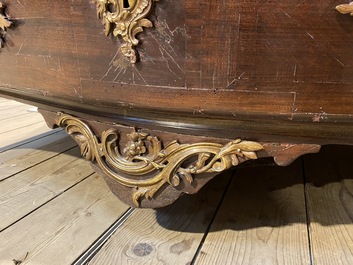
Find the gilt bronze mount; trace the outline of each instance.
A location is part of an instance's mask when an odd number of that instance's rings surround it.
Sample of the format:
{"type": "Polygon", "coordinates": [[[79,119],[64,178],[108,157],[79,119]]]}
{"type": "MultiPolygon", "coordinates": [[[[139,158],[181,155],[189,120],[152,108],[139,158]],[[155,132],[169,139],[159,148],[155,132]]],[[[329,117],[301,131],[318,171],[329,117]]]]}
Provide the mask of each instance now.
{"type": "Polygon", "coordinates": [[[138,45],[139,41],[136,37],[137,34],[143,31],[143,27],[148,28],[153,26],[152,22],[146,18],[153,6],[153,3],[159,0],[95,0],[98,18],[100,18],[105,29],[104,32],[107,37],[111,32],[116,37],[121,36],[124,42],[121,47],[121,51],[125,56],[129,58],[131,63],[136,63],[138,58],[137,53],[134,47],[138,45]]]}
{"type": "Polygon", "coordinates": [[[100,140],[87,124],[78,118],[60,113],[55,123],[66,130],[75,140],[79,145],[83,156],[97,166],[103,174],[125,187],[131,189],[132,200],[135,206],[138,207],[142,198],[149,200],[153,198],[161,189],[167,185],[177,188],[183,184],[192,184],[196,176],[209,173],[213,174],[221,172],[231,167],[248,160],[258,159],[256,152],[262,150],[263,146],[258,143],[250,141],[243,141],[239,139],[230,142],[224,145],[210,142],[203,142],[188,144],[181,144],[176,141],[172,141],[164,146],[162,142],[156,137],[139,131],[134,131],[127,135],[128,139],[126,144],[123,148],[119,148],[119,141],[120,133],[115,129],[109,129],[102,132],[100,140]]]}
{"type": "Polygon", "coordinates": [[[11,26],[12,22],[10,21],[8,16],[6,15],[4,10],[5,8],[4,4],[0,2],[0,47],[1,49],[4,45],[6,36],[7,27],[8,28],[11,26]]]}
{"type": "Polygon", "coordinates": [[[351,14],[349,15],[353,16],[353,2],[348,3],[350,4],[343,4],[336,6],[336,11],[337,9],[340,13],[345,14],[351,14]]]}

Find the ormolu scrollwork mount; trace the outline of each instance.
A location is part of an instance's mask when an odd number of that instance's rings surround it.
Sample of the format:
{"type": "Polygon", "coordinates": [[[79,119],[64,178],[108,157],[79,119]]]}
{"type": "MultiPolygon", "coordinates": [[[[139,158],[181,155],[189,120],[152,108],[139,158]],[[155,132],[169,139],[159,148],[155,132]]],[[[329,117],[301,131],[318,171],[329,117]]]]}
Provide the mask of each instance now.
{"type": "Polygon", "coordinates": [[[5,8],[4,4],[0,2],[0,48],[4,47],[6,36],[7,27],[8,29],[10,27],[12,23],[7,15],[6,15],[4,10],[5,8]]]}
{"type": "Polygon", "coordinates": [[[350,4],[343,4],[336,6],[336,10],[343,14],[351,14],[349,15],[353,16],[353,2],[348,3],[350,4]]]}
{"type": "Polygon", "coordinates": [[[107,37],[111,33],[116,37],[121,35],[123,42],[121,46],[121,51],[123,55],[130,59],[130,63],[136,63],[138,59],[138,55],[134,47],[138,45],[139,41],[136,37],[137,34],[143,31],[143,28],[149,28],[153,26],[151,21],[145,17],[151,12],[154,2],[159,0],[94,0],[97,7],[97,15],[102,21],[104,28],[104,32],[107,37]]]}
{"type": "Polygon", "coordinates": [[[85,120],[67,114],[51,112],[42,110],[41,112],[50,127],[62,127],[70,134],[80,147],[82,155],[91,162],[94,169],[103,177],[114,194],[126,203],[134,207],[146,207],[157,208],[171,204],[184,193],[191,194],[196,193],[210,180],[220,173],[232,167],[249,160],[253,160],[263,157],[274,157],[277,164],[284,166],[289,164],[295,159],[303,154],[316,152],[320,151],[320,146],[312,144],[288,144],[257,142],[238,139],[233,140],[209,137],[185,135],[169,132],[163,132],[154,130],[138,129],[112,123],[100,122],[93,120],[85,120]]]}

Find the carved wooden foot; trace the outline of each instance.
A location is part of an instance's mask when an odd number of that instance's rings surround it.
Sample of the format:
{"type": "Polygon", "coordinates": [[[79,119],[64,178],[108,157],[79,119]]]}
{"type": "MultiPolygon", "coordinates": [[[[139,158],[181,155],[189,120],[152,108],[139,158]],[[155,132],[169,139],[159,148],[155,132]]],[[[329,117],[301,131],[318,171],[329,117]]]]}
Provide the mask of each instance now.
{"type": "Polygon", "coordinates": [[[232,140],[204,137],[192,136],[133,128],[115,124],[110,124],[89,120],[83,120],[70,115],[45,111],[41,111],[49,125],[53,127],[62,127],[72,136],[81,148],[81,154],[92,163],[95,170],[103,176],[113,193],[123,201],[134,207],[148,207],[155,208],[165,206],[176,200],[181,194],[186,193],[190,194],[195,193],[211,179],[221,172],[246,161],[269,156],[275,157],[275,161],[281,165],[287,165],[300,155],[319,151],[320,145],[302,145],[282,144],[248,141],[238,139],[232,140]]]}

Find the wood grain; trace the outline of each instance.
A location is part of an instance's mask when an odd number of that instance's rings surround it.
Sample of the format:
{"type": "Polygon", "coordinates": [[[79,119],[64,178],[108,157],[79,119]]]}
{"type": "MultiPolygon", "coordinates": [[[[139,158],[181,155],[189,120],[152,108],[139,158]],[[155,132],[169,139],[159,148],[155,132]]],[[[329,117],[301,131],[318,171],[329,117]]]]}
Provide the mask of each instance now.
{"type": "MultiPolygon", "coordinates": [[[[0,153],[13,148],[22,144],[29,143],[37,139],[40,143],[40,138],[57,132],[58,131],[52,131],[48,128],[40,114],[33,112],[28,111],[32,106],[24,104],[14,101],[6,99],[2,99],[0,103],[0,153]]],[[[4,155],[0,160],[1,165],[4,161],[4,155]]],[[[27,146],[30,148],[31,144],[27,146]]],[[[1,175],[0,179],[3,178],[1,175]]]]}
{"type": "Polygon", "coordinates": [[[289,168],[263,167],[239,169],[236,174],[230,186],[226,196],[197,257],[195,264],[305,264],[310,264],[306,220],[303,179],[301,172],[301,163],[297,162],[289,168]]]}
{"type": "MultiPolygon", "coordinates": [[[[34,212],[17,223],[0,233],[0,264],[13,264],[13,259],[20,260],[28,254],[27,259],[20,264],[70,264],[86,249],[121,215],[129,208],[120,202],[109,192],[107,187],[101,177],[94,175],[79,184],[34,212]]],[[[16,208],[19,213],[23,212],[21,208],[16,208]]]]}
{"type": "Polygon", "coordinates": [[[3,180],[0,184],[0,210],[1,214],[0,225],[0,231],[11,224],[60,194],[93,173],[93,171],[84,159],[79,158],[79,150],[76,148],[57,156],[55,160],[48,160],[18,174],[8,179],[3,180]]]}
{"type": "MultiPolygon", "coordinates": [[[[0,102],[1,108],[0,113],[4,113],[4,111],[12,110],[13,108],[17,108],[19,105],[20,107],[19,103],[13,100],[12,100],[1,98],[3,100],[0,102]]],[[[28,104],[27,106],[29,106],[28,104]]]]}
{"type": "Polygon", "coordinates": [[[29,114],[22,115],[18,117],[14,117],[1,122],[2,126],[0,128],[0,135],[4,133],[18,129],[22,129],[27,127],[30,125],[40,123],[44,123],[44,121],[42,117],[37,113],[27,113],[29,114]]]}
{"type": "Polygon", "coordinates": [[[59,155],[61,153],[68,150],[73,148],[77,144],[63,131],[59,132],[33,141],[29,143],[25,144],[13,149],[0,153],[0,180],[7,178],[17,173],[26,169],[34,166],[46,160],[48,160],[59,155]]]}
{"type": "MultiPolygon", "coordinates": [[[[28,110],[33,107],[29,105],[16,103],[19,105],[6,109],[0,109],[0,122],[2,123],[7,121],[5,120],[11,119],[11,118],[30,114],[30,112],[28,110]]],[[[2,107],[2,103],[0,101],[0,107],[2,107]]]]}
{"type": "Polygon", "coordinates": [[[352,146],[325,146],[321,151],[320,156],[316,155],[305,156],[304,160],[305,164],[305,173],[307,181],[306,189],[308,212],[308,217],[310,224],[310,234],[313,264],[353,264],[353,181],[352,158],[353,150],[352,146]]]}
{"type": "Polygon", "coordinates": [[[192,260],[194,255],[218,205],[231,175],[229,171],[227,175],[219,176],[219,178],[211,183],[196,195],[192,196],[185,196],[179,199],[175,204],[157,211],[149,209],[145,210],[138,209],[132,215],[116,233],[111,238],[89,264],[116,264],[117,259],[122,264],[189,264],[192,260]]]}
{"type": "MultiPolygon", "coordinates": [[[[86,161],[79,157],[78,148],[71,149],[77,144],[64,132],[55,130],[50,134],[35,135],[33,138],[24,131],[21,136],[25,140],[21,143],[15,143],[0,153],[0,178],[11,177],[0,182],[0,244],[0,264],[13,264],[14,260],[21,261],[25,264],[67,264],[72,262],[124,212],[128,209],[111,194],[101,178],[96,175],[92,175],[93,171],[86,161]]],[[[17,106],[3,111],[4,115],[10,119],[18,114],[23,117],[25,111],[29,106],[16,103],[17,106]],[[18,113],[11,111],[17,109],[18,113]]],[[[8,126],[11,132],[11,126],[16,127],[16,123],[12,121],[8,126]]]]}
{"type": "Polygon", "coordinates": [[[43,120],[42,122],[31,124],[26,127],[18,128],[1,134],[0,141],[0,152],[5,152],[3,151],[9,150],[17,146],[34,141],[48,135],[53,134],[57,132],[57,130],[50,130],[43,120]]]}

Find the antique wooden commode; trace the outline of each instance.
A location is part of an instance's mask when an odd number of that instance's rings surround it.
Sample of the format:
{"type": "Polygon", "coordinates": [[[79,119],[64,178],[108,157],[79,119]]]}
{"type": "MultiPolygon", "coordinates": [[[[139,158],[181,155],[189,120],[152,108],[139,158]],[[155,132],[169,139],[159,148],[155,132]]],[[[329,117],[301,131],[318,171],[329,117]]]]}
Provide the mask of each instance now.
{"type": "Polygon", "coordinates": [[[319,151],[321,144],[353,144],[353,16],[353,5],[343,0],[294,0],[290,1],[276,0],[251,1],[245,0],[204,1],[181,0],[64,0],[60,1],[44,0],[10,1],[0,0],[0,95],[38,106],[49,126],[64,128],[79,143],[82,154],[105,179],[113,192],[126,203],[136,207],[159,207],[170,204],[183,193],[195,193],[208,181],[221,172],[244,161],[271,156],[280,165],[286,165],[302,154],[319,151]]]}

